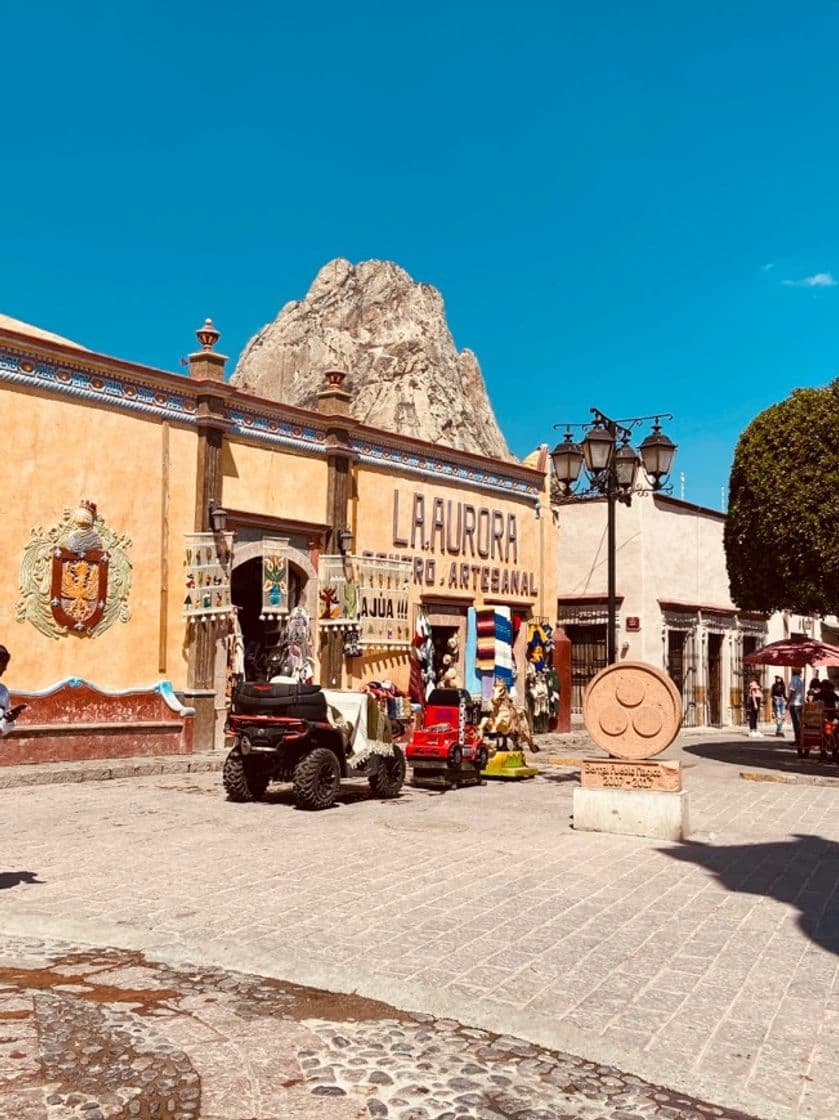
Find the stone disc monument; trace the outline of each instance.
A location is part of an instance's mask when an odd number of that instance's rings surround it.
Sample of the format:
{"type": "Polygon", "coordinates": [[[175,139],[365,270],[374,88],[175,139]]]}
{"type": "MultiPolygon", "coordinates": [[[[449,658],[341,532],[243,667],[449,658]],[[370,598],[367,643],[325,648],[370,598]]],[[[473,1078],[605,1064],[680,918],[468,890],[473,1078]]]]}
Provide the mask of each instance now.
{"type": "Polygon", "coordinates": [[[590,681],[583,699],[583,720],[594,742],[611,757],[604,759],[584,759],[581,768],[581,785],[573,793],[574,828],[677,840],[685,838],[689,830],[688,794],[682,787],[680,762],[653,760],[673,743],[682,725],[682,699],[672,680],[660,670],[643,662],[622,662],[604,668],[590,681]]]}

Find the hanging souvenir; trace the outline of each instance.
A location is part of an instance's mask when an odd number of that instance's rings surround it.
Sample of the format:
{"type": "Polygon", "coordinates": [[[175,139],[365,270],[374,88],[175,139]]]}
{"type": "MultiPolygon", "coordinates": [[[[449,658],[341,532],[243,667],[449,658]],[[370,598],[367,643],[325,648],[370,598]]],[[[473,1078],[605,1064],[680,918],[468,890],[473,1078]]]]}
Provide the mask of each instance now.
{"type": "Polygon", "coordinates": [[[229,616],[233,611],[230,594],[230,578],[232,563],[233,533],[224,534],[208,532],[186,534],[184,563],[185,575],[184,617],[189,620],[207,621],[214,618],[229,616]]]}
{"type": "Polygon", "coordinates": [[[262,608],[259,616],[261,620],[280,618],[288,613],[289,608],[288,591],[288,540],[262,538],[262,608]]]}
{"type": "Polygon", "coordinates": [[[322,628],[358,629],[360,648],[407,649],[411,646],[411,631],[408,614],[411,561],[353,555],[321,556],[319,568],[319,623],[322,628]]]}

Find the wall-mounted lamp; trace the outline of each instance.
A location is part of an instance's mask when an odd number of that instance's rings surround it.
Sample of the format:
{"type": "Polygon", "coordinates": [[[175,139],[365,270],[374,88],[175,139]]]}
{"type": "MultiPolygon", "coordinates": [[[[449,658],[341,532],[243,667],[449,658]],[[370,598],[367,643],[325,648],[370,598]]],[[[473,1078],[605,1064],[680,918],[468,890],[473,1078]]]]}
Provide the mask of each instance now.
{"type": "Polygon", "coordinates": [[[352,531],[348,528],[342,528],[338,530],[336,535],[338,548],[343,555],[349,551],[353,537],[352,531]]]}
{"type": "Polygon", "coordinates": [[[227,522],[227,512],[222,506],[218,505],[212,500],[209,507],[209,518],[211,530],[215,533],[222,533],[225,531],[227,522]]]}

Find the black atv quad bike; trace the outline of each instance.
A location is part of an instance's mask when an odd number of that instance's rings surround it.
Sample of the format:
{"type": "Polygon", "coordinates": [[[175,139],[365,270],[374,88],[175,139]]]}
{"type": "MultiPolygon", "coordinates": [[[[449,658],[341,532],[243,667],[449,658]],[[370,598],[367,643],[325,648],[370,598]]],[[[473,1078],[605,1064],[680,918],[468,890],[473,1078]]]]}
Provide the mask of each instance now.
{"type": "Polygon", "coordinates": [[[327,715],[327,701],[319,685],[257,682],[240,682],[234,689],[226,730],[235,740],[223,766],[223,785],[230,801],[245,802],[262,799],[271,781],[292,782],[296,807],[309,810],[327,809],[334,804],[342,778],[366,776],[373,796],[390,799],[398,796],[404,781],[406,766],[403,751],[394,745],[391,754],[376,754],[354,759],[343,732],[329,722],[327,715]]]}

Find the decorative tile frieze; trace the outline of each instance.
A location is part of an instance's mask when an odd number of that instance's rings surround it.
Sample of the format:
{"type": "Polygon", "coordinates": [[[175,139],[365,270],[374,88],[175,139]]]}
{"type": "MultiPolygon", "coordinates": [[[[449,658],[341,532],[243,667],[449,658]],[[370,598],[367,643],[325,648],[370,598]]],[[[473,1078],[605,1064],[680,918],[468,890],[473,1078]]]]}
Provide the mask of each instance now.
{"type": "Polygon", "coordinates": [[[314,427],[291,422],[276,416],[238,408],[227,408],[225,414],[232,425],[231,431],[247,437],[269,443],[296,446],[310,450],[324,451],[326,446],[326,432],[314,427]]]}
{"type": "Polygon", "coordinates": [[[540,487],[531,481],[501,472],[472,467],[437,456],[422,454],[406,450],[380,442],[374,443],[368,440],[351,439],[351,449],[359,461],[379,467],[392,465],[402,473],[414,474],[434,478],[441,478],[464,483],[480,489],[526,497],[537,502],[541,493],[540,487]]]}
{"type": "Polygon", "coordinates": [[[0,352],[0,381],[35,388],[51,390],[59,394],[89,401],[95,404],[109,404],[128,410],[186,423],[193,423],[196,406],[190,395],[174,392],[164,387],[146,384],[139,379],[116,377],[88,369],[76,363],[54,363],[3,348],[0,352]]]}

